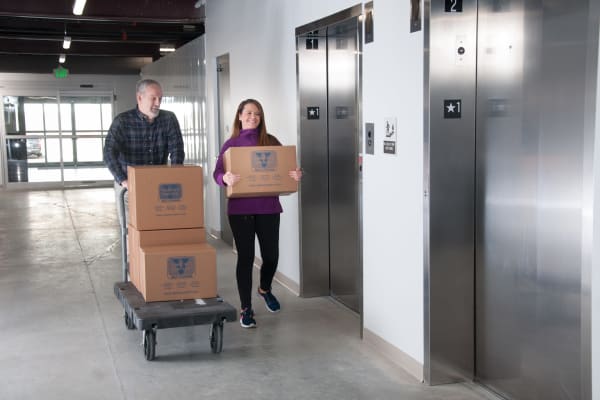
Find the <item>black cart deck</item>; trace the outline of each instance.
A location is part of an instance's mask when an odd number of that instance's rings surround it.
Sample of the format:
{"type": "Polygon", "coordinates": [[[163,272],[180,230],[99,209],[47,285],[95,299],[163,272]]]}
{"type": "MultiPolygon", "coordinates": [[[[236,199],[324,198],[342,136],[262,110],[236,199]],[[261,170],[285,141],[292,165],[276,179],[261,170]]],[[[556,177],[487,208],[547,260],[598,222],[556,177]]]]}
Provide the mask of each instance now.
{"type": "Polygon", "coordinates": [[[117,282],[114,286],[115,294],[121,302],[133,325],[140,330],[153,329],[161,329],[235,321],[237,317],[237,312],[235,308],[220,298],[212,298],[193,300],[167,301],[159,302],[145,302],[143,297],[131,282],[117,282]]]}
{"type": "Polygon", "coordinates": [[[115,294],[122,304],[125,312],[124,317],[127,329],[137,329],[143,331],[143,344],[145,357],[149,362],[155,358],[157,329],[161,329],[208,324],[212,325],[209,338],[212,353],[221,353],[223,344],[223,323],[237,320],[237,312],[235,308],[220,298],[155,302],[145,302],[143,297],[131,282],[117,282],[114,286],[115,294]]]}

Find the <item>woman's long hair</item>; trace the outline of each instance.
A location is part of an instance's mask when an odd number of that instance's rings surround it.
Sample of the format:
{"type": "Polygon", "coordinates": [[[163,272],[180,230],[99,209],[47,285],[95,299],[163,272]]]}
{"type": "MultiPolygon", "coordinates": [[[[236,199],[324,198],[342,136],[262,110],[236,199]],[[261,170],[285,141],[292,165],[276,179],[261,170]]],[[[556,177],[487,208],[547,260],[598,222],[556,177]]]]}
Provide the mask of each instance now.
{"type": "Polygon", "coordinates": [[[239,117],[243,110],[246,104],[254,104],[258,109],[261,115],[260,118],[260,122],[257,128],[259,132],[258,145],[261,146],[265,146],[280,145],[280,142],[273,136],[267,133],[264,111],[262,106],[257,100],[253,99],[246,99],[241,102],[238,106],[234,119],[232,126],[233,127],[232,131],[231,138],[239,137],[242,125],[239,117]]]}

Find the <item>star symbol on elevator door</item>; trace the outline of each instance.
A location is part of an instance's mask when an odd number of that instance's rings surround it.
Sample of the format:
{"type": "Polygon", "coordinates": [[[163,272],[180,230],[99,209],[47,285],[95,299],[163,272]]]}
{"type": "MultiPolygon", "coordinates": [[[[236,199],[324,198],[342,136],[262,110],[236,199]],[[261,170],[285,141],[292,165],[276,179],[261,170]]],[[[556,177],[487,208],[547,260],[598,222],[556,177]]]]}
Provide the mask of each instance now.
{"type": "Polygon", "coordinates": [[[307,119],[310,120],[314,120],[319,119],[320,115],[319,114],[320,110],[319,107],[307,107],[307,119]]]}
{"type": "Polygon", "coordinates": [[[461,118],[462,99],[444,99],[444,119],[454,119],[461,118]]]}

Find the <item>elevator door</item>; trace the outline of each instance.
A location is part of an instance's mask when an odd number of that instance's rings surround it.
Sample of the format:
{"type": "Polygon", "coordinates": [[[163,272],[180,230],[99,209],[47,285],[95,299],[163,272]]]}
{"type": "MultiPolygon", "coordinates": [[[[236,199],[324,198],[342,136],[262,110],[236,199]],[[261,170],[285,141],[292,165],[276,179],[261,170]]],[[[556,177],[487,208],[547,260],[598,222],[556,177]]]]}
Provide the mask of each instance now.
{"type": "Polygon", "coordinates": [[[584,399],[589,375],[585,337],[585,295],[582,291],[582,215],[584,140],[588,0],[574,0],[567,3],[555,3],[547,10],[541,1],[505,2],[480,0],[478,4],[477,135],[476,270],[476,374],[479,380],[501,394],[513,399],[584,399]]]}
{"type": "Polygon", "coordinates": [[[428,218],[428,315],[426,319],[426,378],[431,384],[474,379],[507,399],[591,399],[590,320],[589,274],[584,259],[588,244],[584,227],[588,211],[583,207],[590,171],[583,168],[593,156],[593,146],[587,146],[594,115],[587,100],[595,98],[597,66],[598,37],[591,27],[590,0],[563,2],[524,0],[467,0],[461,1],[431,2],[429,84],[430,123],[428,145],[428,218]]]}
{"type": "Polygon", "coordinates": [[[358,104],[359,86],[359,22],[357,16],[322,25],[314,24],[309,32],[297,35],[298,53],[298,77],[300,104],[300,160],[306,176],[301,180],[301,296],[330,295],[353,310],[359,311],[360,301],[360,255],[359,198],[358,133],[360,121],[358,104]]]}

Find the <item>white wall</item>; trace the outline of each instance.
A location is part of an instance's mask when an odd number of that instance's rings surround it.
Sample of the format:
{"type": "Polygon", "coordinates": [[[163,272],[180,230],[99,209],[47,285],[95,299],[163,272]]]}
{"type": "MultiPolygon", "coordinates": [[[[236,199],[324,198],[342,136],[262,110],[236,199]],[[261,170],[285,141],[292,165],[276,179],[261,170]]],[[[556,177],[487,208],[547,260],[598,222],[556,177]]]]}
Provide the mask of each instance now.
{"type": "Polygon", "coordinates": [[[379,0],[374,3],[374,42],[365,45],[363,61],[364,69],[363,94],[364,122],[375,122],[375,155],[365,155],[363,168],[364,204],[363,214],[364,248],[364,327],[392,344],[422,365],[424,360],[423,311],[423,84],[423,32],[409,33],[410,2],[386,1],[379,0]],[[397,119],[397,155],[383,154],[384,122],[390,117],[397,119]]]}
{"type": "MultiPolygon", "coordinates": [[[[423,32],[409,33],[409,1],[379,0],[374,3],[374,42],[364,46],[363,63],[363,121],[375,123],[376,153],[364,157],[363,191],[364,233],[364,327],[378,342],[401,355],[399,362],[409,362],[415,375],[419,376],[424,357],[423,332],[423,230],[422,226],[423,80],[423,32]],[[383,121],[388,117],[398,118],[399,132],[396,155],[383,155],[383,121]]],[[[209,148],[213,157],[217,155],[216,86],[216,57],[226,53],[230,55],[231,100],[236,105],[247,97],[257,98],[264,105],[267,128],[285,144],[297,144],[295,28],[361,3],[347,0],[303,0],[264,0],[260,2],[231,0],[208,0],[206,8],[206,42],[208,109],[209,148]]],[[[280,197],[285,211],[282,216],[279,272],[299,283],[298,195],[280,197]]],[[[218,215],[218,193],[216,185],[208,187],[207,215],[218,215]]],[[[230,110],[231,119],[236,110],[230,110]]]]}

